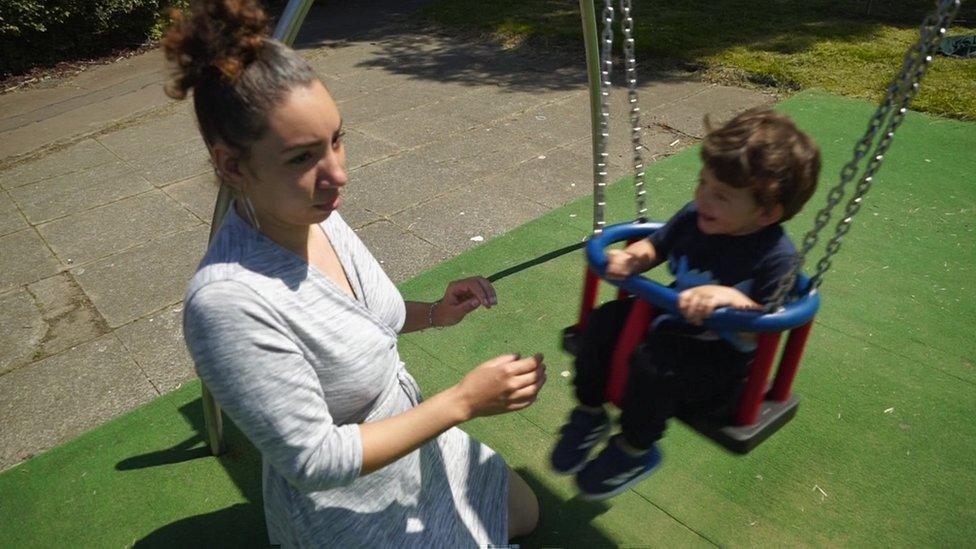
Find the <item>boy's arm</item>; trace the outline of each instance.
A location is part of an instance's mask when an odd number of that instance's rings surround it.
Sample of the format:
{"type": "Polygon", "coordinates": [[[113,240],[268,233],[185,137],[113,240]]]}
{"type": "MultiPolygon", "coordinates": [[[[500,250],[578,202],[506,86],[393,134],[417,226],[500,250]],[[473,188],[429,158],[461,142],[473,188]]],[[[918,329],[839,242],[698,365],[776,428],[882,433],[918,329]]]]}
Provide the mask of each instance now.
{"type": "Polygon", "coordinates": [[[649,239],[645,238],[631,244],[623,250],[608,250],[607,255],[608,264],[606,269],[605,277],[610,280],[621,280],[633,274],[644,272],[660,264],[656,249],[649,239]]]}
{"type": "Polygon", "coordinates": [[[681,292],[678,299],[678,307],[683,316],[690,322],[697,325],[712,315],[715,310],[722,307],[731,307],[750,310],[761,310],[762,306],[742,292],[732,287],[717,285],[704,285],[687,289],[681,292]]]}

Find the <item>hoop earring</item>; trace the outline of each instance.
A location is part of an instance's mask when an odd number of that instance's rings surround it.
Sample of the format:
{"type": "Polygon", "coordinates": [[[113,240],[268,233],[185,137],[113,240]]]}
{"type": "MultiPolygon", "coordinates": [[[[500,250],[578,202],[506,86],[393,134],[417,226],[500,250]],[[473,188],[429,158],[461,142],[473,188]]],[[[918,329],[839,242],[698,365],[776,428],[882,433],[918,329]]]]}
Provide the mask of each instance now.
{"type": "Polygon", "coordinates": [[[260,230],[260,225],[257,219],[256,213],[252,203],[247,195],[242,192],[240,194],[244,208],[252,224],[256,230],[260,230]]]}

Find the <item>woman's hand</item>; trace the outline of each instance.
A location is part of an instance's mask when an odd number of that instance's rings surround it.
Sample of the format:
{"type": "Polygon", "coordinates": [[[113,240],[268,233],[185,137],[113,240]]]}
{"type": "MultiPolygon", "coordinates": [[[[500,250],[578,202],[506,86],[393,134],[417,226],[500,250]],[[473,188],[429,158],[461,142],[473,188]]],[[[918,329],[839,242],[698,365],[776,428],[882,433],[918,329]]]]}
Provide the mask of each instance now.
{"type": "Polygon", "coordinates": [[[546,368],[541,353],[525,359],[513,354],[500,356],[483,363],[467,374],[455,388],[466,419],[499,414],[519,410],[533,404],[546,380],[546,368]]]}
{"type": "Polygon", "coordinates": [[[432,325],[442,327],[451,326],[460,322],[467,314],[481,306],[489,308],[497,304],[497,296],[491,283],[486,278],[478,276],[455,281],[449,283],[442,299],[434,306],[431,317],[432,325]]]}

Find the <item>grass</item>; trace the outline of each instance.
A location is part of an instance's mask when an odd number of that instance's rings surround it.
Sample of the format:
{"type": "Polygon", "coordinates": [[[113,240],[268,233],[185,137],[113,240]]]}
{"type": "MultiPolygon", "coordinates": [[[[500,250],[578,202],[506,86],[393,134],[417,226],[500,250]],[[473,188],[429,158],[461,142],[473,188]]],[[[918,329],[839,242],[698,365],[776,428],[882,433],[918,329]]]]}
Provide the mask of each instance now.
{"type": "MultiPolygon", "coordinates": [[[[638,56],[645,63],[667,66],[690,66],[704,70],[705,76],[733,84],[748,81],[790,90],[815,88],[851,97],[879,100],[901,64],[908,47],[918,39],[918,27],[933,3],[925,0],[811,0],[803,3],[786,0],[663,0],[650,3],[634,2],[635,34],[638,56]]],[[[494,35],[508,42],[540,41],[553,48],[570,44],[582,47],[578,2],[571,0],[501,0],[488,3],[478,0],[438,0],[425,7],[420,16],[440,24],[494,35]]],[[[916,110],[964,120],[976,120],[976,61],[937,57],[913,106],[916,110]]],[[[976,2],[965,2],[949,35],[976,34],[976,2]]]]}

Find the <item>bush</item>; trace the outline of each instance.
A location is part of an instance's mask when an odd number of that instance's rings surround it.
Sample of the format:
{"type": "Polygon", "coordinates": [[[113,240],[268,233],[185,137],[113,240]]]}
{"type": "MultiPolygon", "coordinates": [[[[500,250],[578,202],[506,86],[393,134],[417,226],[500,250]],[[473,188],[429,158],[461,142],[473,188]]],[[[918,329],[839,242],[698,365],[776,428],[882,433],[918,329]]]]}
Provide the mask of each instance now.
{"type": "Polygon", "coordinates": [[[65,59],[72,59],[102,55],[119,48],[137,46],[155,37],[152,33],[159,32],[159,13],[168,7],[170,0],[0,0],[0,76],[22,73],[36,66],[49,65],[65,59]]]}

